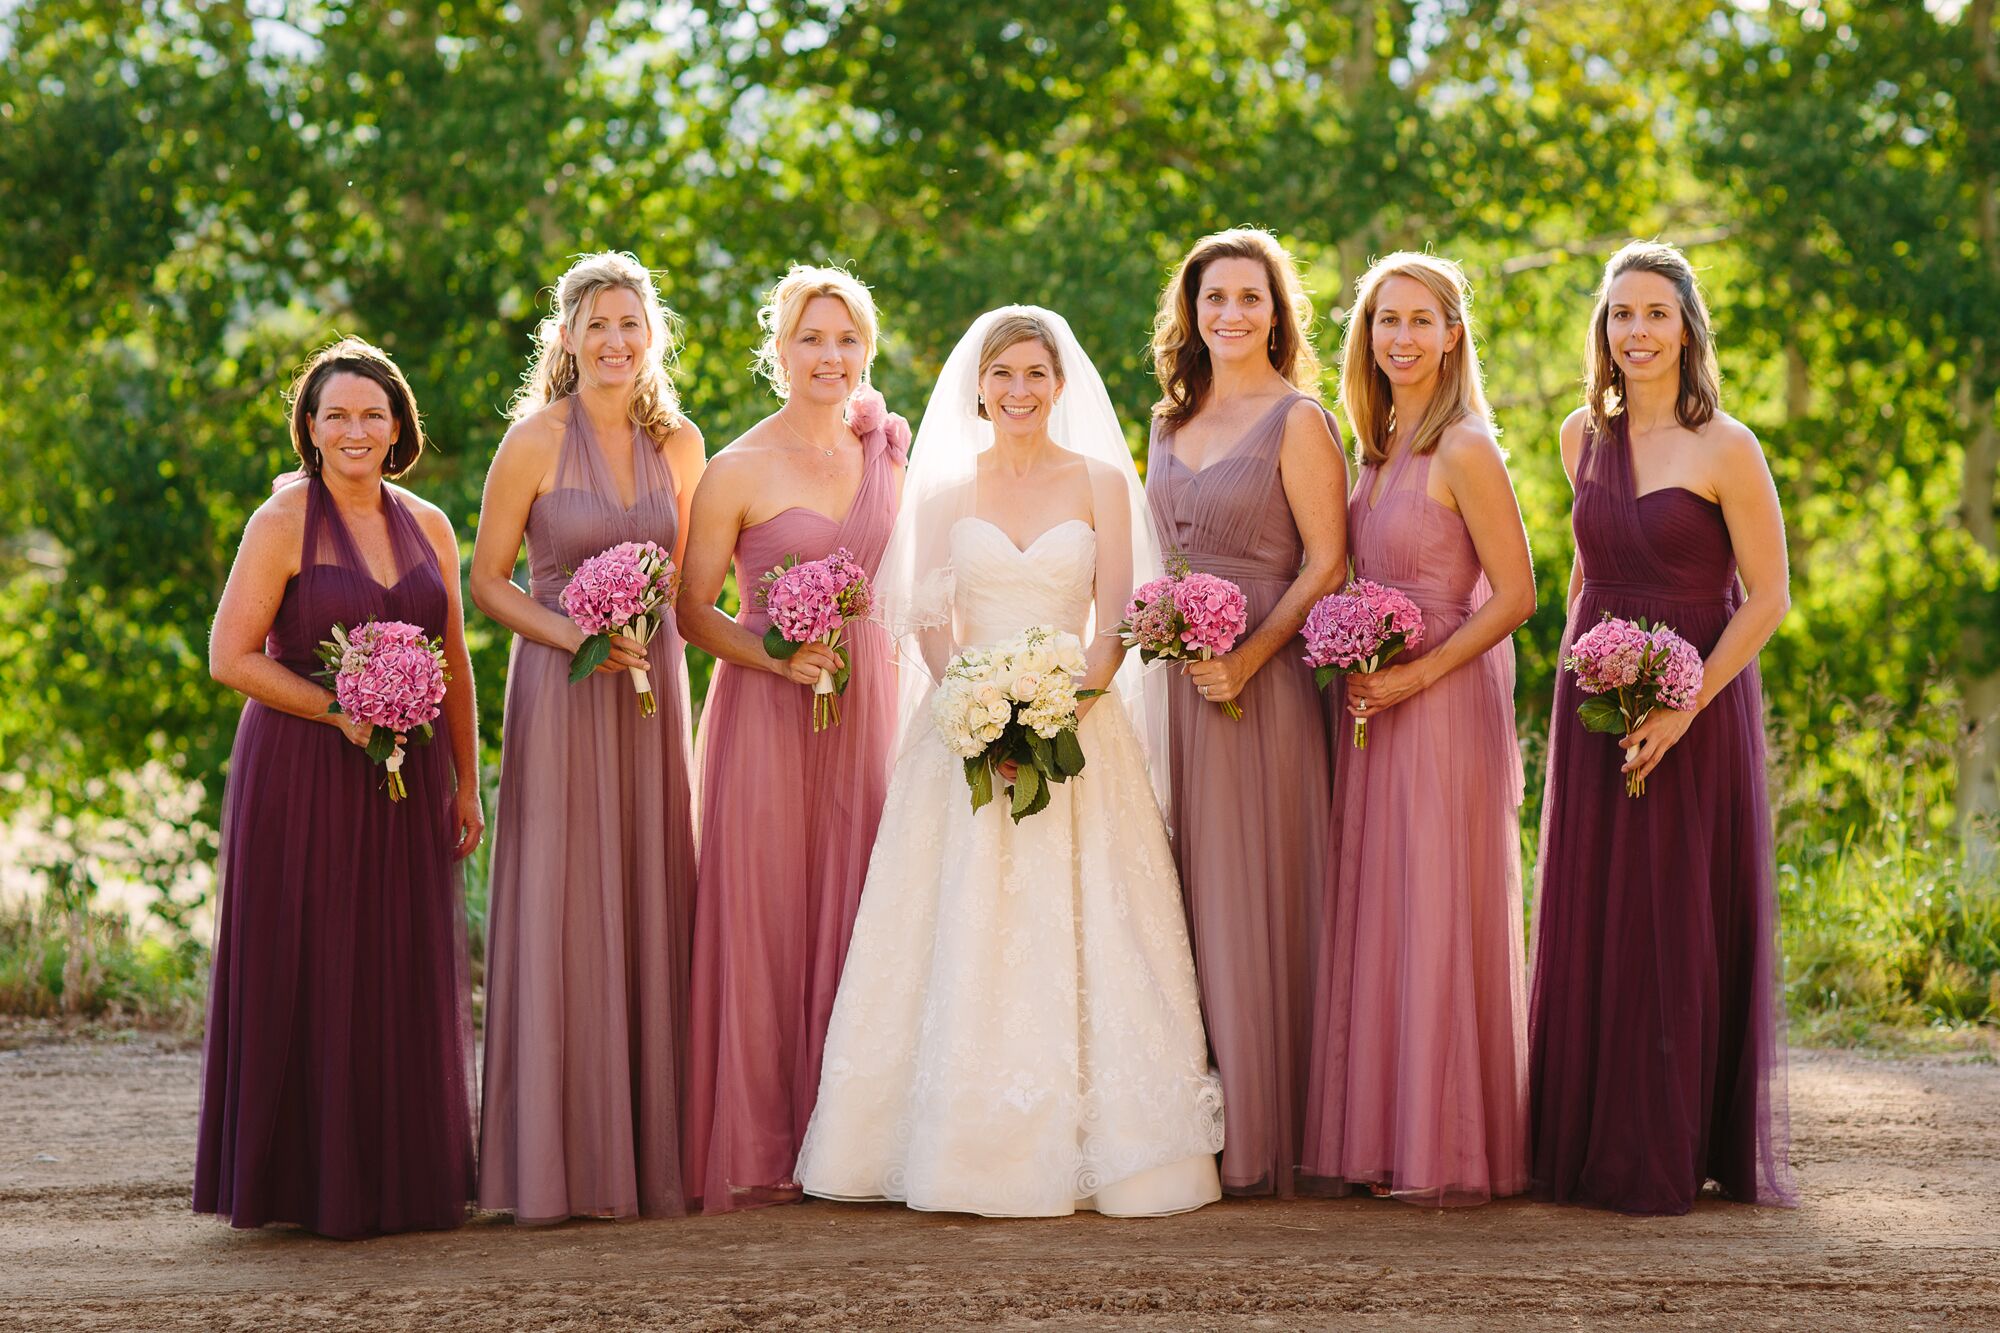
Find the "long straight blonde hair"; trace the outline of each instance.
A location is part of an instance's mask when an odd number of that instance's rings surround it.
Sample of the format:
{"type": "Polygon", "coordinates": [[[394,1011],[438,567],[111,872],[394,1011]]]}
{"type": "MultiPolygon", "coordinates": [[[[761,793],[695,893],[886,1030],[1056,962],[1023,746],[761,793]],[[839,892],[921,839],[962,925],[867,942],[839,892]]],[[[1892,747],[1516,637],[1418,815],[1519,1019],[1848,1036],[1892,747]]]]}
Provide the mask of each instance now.
{"type": "Polygon", "coordinates": [[[1435,298],[1444,323],[1461,329],[1457,345],[1443,354],[1436,389],[1410,440],[1410,447],[1416,455],[1434,451],[1447,427],[1469,416],[1491,427],[1491,411],[1484,392],[1472,322],[1470,290],[1459,264],[1434,255],[1404,251],[1377,260],[1360,279],[1342,346],[1340,399],[1357,442],[1359,465],[1381,464],[1389,458],[1389,446],[1402,423],[1396,422],[1390,383],[1374,357],[1372,327],[1382,286],[1393,277],[1407,277],[1421,283],[1435,298]]]}
{"type": "Polygon", "coordinates": [[[659,448],[683,424],[678,395],[667,370],[678,351],[678,318],[661,300],[651,272],[630,253],[606,251],[579,257],[556,283],[552,312],[537,326],[535,357],[510,405],[509,417],[517,422],[561,398],[579,391],[580,369],[577,356],[562,344],[565,329],[575,345],[599,296],[608,289],[623,288],[634,292],[646,314],[649,342],[639,366],[628,415],[659,448]]]}

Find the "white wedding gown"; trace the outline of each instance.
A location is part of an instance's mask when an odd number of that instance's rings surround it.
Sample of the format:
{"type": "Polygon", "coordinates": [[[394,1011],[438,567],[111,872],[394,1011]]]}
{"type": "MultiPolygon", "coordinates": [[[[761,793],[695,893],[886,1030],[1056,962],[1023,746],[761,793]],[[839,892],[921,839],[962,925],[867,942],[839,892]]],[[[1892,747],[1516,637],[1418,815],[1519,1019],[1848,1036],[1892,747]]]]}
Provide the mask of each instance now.
{"type": "MultiPolygon", "coordinates": [[[[1220,1087],[1209,1068],[1184,914],[1166,835],[1134,729],[1115,695],[1100,697],[1079,726],[1086,770],[1053,790],[1049,808],[1012,824],[1004,792],[974,814],[962,768],[924,716],[912,726],[893,777],[829,1028],[817,1101],[797,1168],[806,1192],[838,1200],[900,1200],[915,1208],[1004,1216],[1054,1216],[1082,1209],[1131,1216],[1184,1212],[1220,1198],[1214,1155],[1224,1138],[1220,1087]]],[[[1037,623],[1082,635],[1094,594],[1096,533],[1080,520],[1056,525],[1022,552],[992,523],[966,517],[949,532],[960,641],[985,646],[1037,623]]]]}

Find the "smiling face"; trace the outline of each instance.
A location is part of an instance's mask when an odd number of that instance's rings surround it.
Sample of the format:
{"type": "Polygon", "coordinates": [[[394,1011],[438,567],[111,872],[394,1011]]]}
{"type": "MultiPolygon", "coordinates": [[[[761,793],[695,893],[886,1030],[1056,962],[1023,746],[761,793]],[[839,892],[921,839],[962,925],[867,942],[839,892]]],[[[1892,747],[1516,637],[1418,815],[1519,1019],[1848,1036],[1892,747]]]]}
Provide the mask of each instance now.
{"type": "Polygon", "coordinates": [[[380,476],[401,431],[386,390],[377,382],[361,374],[335,373],[324,381],[311,421],[312,441],[319,451],[322,475],[367,482],[380,476]]]}
{"type": "Polygon", "coordinates": [[[1634,268],[1616,277],[1608,288],[1605,311],[1605,333],[1613,359],[1629,383],[1678,382],[1682,350],[1689,340],[1676,284],[1663,274],[1634,268]]]}
{"type": "Polygon", "coordinates": [[[842,298],[820,295],[806,301],[797,323],[779,347],[785,378],[792,398],[818,405],[841,404],[863,384],[868,362],[867,338],[842,298]]]}
{"type": "Polygon", "coordinates": [[[610,286],[598,292],[581,310],[573,328],[563,329],[563,345],[577,357],[580,380],[584,386],[608,389],[632,388],[651,340],[645,305],[638,293],[624,286],[610,286]]]}
{"type": "Polygon", "coordinates": [[[994,423],[996,434],[1019,439],[1030,439],[1047,433],[1050,417],[1063,388],[1058,366],[1046,343],[1031,337],[1013,343],[990,359],[980,374],[979,390],[986,414],[994,423]]]}
{"type": "Polygon", "coordinates": [[[1413,388],[1435,380],[1441,372],[1445,356],[1457,347],[1464,329],[1448,321],[1444,305],[1425,283],[1407,275],[1396,275],[1385,279],[1374,295],[1369,331],[1374,362],[1394,387],[1413,388]]]}
{"type": "Polygon", "coordinates": [[[1227,362],[1265,356],[1271,339],[1275,309],[1268,272],[1262,262],[1249,258],[1226,257],[1213,260],[1201,272],[1195,303],[1199,335],[1214,361],[1227,362]]]}

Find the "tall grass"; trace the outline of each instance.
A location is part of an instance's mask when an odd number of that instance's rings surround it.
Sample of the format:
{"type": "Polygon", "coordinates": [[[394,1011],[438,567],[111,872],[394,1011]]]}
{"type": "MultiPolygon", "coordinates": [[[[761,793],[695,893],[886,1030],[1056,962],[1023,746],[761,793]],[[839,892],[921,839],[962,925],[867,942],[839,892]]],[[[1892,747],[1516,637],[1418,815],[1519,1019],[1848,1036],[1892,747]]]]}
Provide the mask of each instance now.
{"type": "Polygon", "coordinates": [[[71,1018],[162,1027],[192,1034],[201,1028],[207,978],[207,949],[184,930],[174,939],[141,932],[125,914],[94,908],[88,886],[58,886],[41,899],[0,908],[0,1014],[41,1018],[71,1018]]]}

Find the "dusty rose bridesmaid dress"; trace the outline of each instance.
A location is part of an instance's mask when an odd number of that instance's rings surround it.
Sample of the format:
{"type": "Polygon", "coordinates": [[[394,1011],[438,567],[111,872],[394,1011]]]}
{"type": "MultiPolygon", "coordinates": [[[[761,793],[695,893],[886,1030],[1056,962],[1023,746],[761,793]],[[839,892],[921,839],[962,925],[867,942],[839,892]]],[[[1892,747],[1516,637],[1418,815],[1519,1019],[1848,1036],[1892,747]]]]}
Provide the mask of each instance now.
{"type": "MultiPolygon", "coordinates": [[[[861,623],[844,634],[852,668],[836,727],[813,733],[810,689],[766,672],[719,662],[702,720],[702,841],[693,964],[693,1022],[683,1158],[690,1204],[710,1213],[799,1199],[794,1168],[818,1090],[823,1044],[886,793],[897,721],[893,647],[880,623],[861,623]]],[[[770,623],[754,602],[760,575],[792,555],[811,561],[844,547],[873,577],[888,541],[910,431],[900,417],[891,417],[862,436],[865,461],[861,484],[843,519],[795,506],[741,532],[734,562],[743,604],[737,623],[760,636],[770,623]]]]}
{"type": "MultiPolygon", "coordinates": [[[[1336,1183],[1385,1187],[1398,1198],[1429,1205],[1476,1204],[1526,1188],[1527,1050],[1519,818],[1524,776],[1514,727],[1514,652],[1508,639],[1370,721],[1366,748],[1353,749],[1344,726],[1334,800],[1339,854],[1321,940],[1305,1170],[1336,1183]]],[[[1425,652],[1445,642],[1491,594],[1463,517],[1425,492],[1434,455],[1405,452],[1385,466],[1363,467],[1349,502],[1349,539],[1356,576],[1402,589],[1423,612],[1425,652]]],[[[1331,688],[1344,708],[1344,683],[1331,688]]]]}

